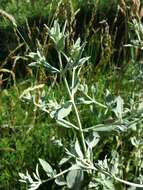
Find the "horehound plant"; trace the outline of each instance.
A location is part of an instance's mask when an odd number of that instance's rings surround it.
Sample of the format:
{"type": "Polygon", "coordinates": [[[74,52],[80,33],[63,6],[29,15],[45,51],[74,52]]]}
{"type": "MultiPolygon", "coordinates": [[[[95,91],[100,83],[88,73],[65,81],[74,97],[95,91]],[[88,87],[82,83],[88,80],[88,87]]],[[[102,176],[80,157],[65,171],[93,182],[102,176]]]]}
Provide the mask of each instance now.
{"type": "MultiPolygon", "coordinates": [[[[26,89],[19,98],[25,100],[32,101],[38,108],[47,113],[60,125],[68,129],[72,129],[74,136],[72,140],[73,146],[65,149],[65,155],[59,163],[60,171],[62,172],[57,172],[50,164],[42,159],[39,159],[40,164],[47,175],[47,179],[41,179],[39,172],[39,166],[37,163],[36,172],[31,176],[27,170],[26,174],[20,172],[20,181],[27,184],[29,190],[34,190],[38,189],[40,185],[49,181],[54,180],[57,185],[61,186],[61,189],[93,189],[104,189],[115,190],[114,181],[117,181],[133,187],[143,187],[143,185],[126,181],[117,177],[119,174],[119,158],[117,153],[113,153],[113,158],[109,161],[106,157],[102,161],[100,160],[94,163],[93,154],[93,150],[99,141],[100,137],[97,131],[116,130],[124,130],[124,128],[118,124],[113,126],[109,125],[110,126],[101,125],[93,126],[89,128],[85,128],[80,117],[80,113],[78,109],[79,104],[88,105],[94,104],[108,111],[108,104],[105,105],[96,101],[95,96],[95,87],[93,84],[90,90],[92,95],[89,95],[88,86],[80,78],[80,72],[85,63],[89,61],[90,57],[81,57],[86,43],[81,44],[80,38],[75,41],[67,54],[64,53],[65,41],[66,35],[65,31],[66,27],[66,21],[62,31],[56,19],[52,28],[45,26],[50,37],[54,44],[58,54],[59,62],[59,70],[46,61],[46,59],[43,55],[41,50],[39,50],[35,53],[32,52],[28,55],[35,61],[30,64],[30,66],[43,67],[49,72],[60,75],[64,83],[66,91],[67,91],[68,99],[64,98],[63,97],[59,104],[56,99],[45,102],[44,85],[42,84],[26,89]],[[67,162],[69,167],[62,171],[61,167],[67,162]],[[66,61],[66,66],[63,66],[62,58],[64,57],[66,61]],[[70,74],[71,80],[67,79],[67,73],[70,74]],[[75,121],[71,121],[71,117],[67,117],[71,114],[75,121]],[[88,177],[88,182],[85,183],[85,176],[88,177]],[[37,89],[39,93],[37,98],[36,91],[37,89]],[[83,95],[79,98],[79,94],[83,95]]],[[[122,122],[123,104],[123,99],[119,96],[113,99],[117,106],[113,110],[120,122],[122,122]]],[[[111,102],[110,94],[108,90],[106,95],[107,102],[111,102]]]]}

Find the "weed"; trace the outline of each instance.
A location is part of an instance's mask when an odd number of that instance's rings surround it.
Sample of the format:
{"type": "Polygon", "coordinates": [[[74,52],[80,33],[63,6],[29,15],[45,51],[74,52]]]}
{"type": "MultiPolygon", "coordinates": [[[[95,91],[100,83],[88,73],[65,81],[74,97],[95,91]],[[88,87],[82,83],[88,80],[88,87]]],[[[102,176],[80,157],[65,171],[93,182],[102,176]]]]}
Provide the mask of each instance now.
{"type": "MultiPolygon", "coordinates": [[[[47,162],[40,158],[39,160],[40,164],[47,175],[47,179],[42,180],[39,173],[39,165],[37,165],[35,174],[34,172],[32,177],[27,170],[26,174],[20,173],[20,181],[28,184],[28,188],[33,190],[38,189],[41,184],[54,180],[57,185],[62,186],[66,186],[70,189],[74,189],[93,188],[100,189],[101,187],[109,189],[115,189],[115,184],[122,187],[122,183],[133,187],[143,187],[142,184],[135,183],[122,179],[124,176],[124,170],[122,162],[125,162],[125,157],[120,157],[118,151],[111,151],[110,159],[108,159],[106,155],[104,160],[94,160],[93,152],[101,138],[103,132],[115,132],[119,133],[116,137],[118,143],[118,138],[120,138],[120,134],[131,130],[133,125],[136,124],[143,119],[139,108],[140,103],[134,113],[134,109],[128,108],[127,112],[125,111],[124,102],[120,95],[114,97],[107,89],[105,97],[105,104],[99,103],[95,98],[95,88],[93,84],[90,91],[85,82],[83,83],[80,77],[80,72],[84,67],[85,62],[88,62],[90,57],[82,57],[83,49],[84,51],[85,44],[81,44],[79,38],[74,42],[68,54],[65,54],[64,50],[66,34],[65,31],[66,21],[62,31],[57,21],[55,21],[53,27],[51,28],[46,27],[58,53],[59,63],[59,70],[52,66],[46,61],[41,52],[37,49],[37,53],[30,53],[29,57],[33,57],[34,63],[29,64],[33,66],[39,66],[41,65],[47,69],[50,73],[58,73],[60,74],[65,85],[68,97],[63,97],[59,102],[55,99],[49,100],[47,104],[43,95],[44,91],[40,93],[38,100],[37,102],[34,90],[43,88],[43,85],[33,87],[26,90],[24,92],[21,96],[22,99],[27,99],[34,103],[39,108],[43,111],[49,114],[51,118],[55,119],[58,124],[68,129],[72,129],[74,135],[71,140],[71,146],[67,147],[63,144],[65,151],[65,155],[58,164],[60,168],[65,164],[69,164],[69,168],[62,169],[58,172],[47,162]],[[92,105],[103,108],[105,114],[115,114],[108,123],[100,124],[91,126],[90,122],[87,124],[91,127],[86,127],[82,124],[82,120],[80,116],[79,105],[92,105]],[[67,65],[64,68],[63,66],[61,54],[66,58],[67,65]],[[71,79],[67,82],[66,73],[68,70],[71,75],[71,79]],[[126,115],[130,112],[132,119],[126,115]],[[70,116],[71,112],[73,116],[73,120],[72,122],[70,116]],[[80,94],[77,95],[78,91],[80,94]]],[[[136,137],[131,137],[132,146],[138,146],[142,141],[136,139],[136,137]]],[[[139,167],[137,167],[136,178],[138,175],[139,167]]],[[[138,159],[141,155],[139,150],[139,154],[138,159]]]]}

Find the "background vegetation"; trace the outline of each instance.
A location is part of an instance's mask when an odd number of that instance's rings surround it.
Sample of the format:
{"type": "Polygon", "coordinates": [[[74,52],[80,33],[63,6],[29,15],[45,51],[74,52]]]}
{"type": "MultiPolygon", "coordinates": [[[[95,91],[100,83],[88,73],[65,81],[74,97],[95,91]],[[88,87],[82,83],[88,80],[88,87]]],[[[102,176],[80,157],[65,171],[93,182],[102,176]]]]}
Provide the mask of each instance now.
{"type": "MultiPolygon", "coordinates": [[[[54,0],[49,1],[44,0],[38,1],[31,0],[27,1],[11,0],[1,0],[0,9],[0,159],[0,189],[5,190],[10,190],[27,189],[26,185],[19,182],[19,172],[24,172],[28,170],[30,174],[34,171],[39,158],[46,160],[55,170],[60,171],[59,163],[63,156],[66,148],[70,148],[74,141],[74,134],[72,129],[61,128],[47,113],[40,110],[36,105],[29,102],[21,100],[21,96],[27,88],[45,84],[44,88],[46,101],[55,100],[59,101],[67,97],[63,82],[59,75],[54,75],[46,71],[44,67],[31,68],[28,64],[34,61],[28,56],[30,52],[42,51],[45,58],[54,67],[59,68],[59,63],[58,54],[52,42],[46,29],[45,24],[51,28],[57,19],[62,29],[66,20],[67,20],[64,52],[68,54],[69,50],[74,42],[80,37],[82,43],[86,42],[83,56],[90,56],[90,58],[81,70],[80,79],[85,85],[91,96],[93,85],[95,90],[95,99],[108,107],[107,113],[101,106],[79,106],[81,120],[85,129],[97,125],[104,124],[107,129],[98,132],[100,139],[93,150],[93,159],[96,164],[99,160],[103,162],[107,160],[110,164],[110,170],[113,163],[118,165],[117,173],[119,178],[139,184],[143,184],[143,127],[142,116],[143,106],[143,95],[142,84],[143,74],[142,51],[143,43],[142,38],[143,34],[141,6],[142,0],[140,6],[138,1],[125,1],[125,6],[123,5],[124,1],[113,0],[109,2],[104,0],[90,0],[86,1],[82,0],[64,0],[60,1],[54,0]],[[115,111],[117,104],[115,99],[120,96],[124,101],[122,117],[122,121],[119,120],[115,111]]],[[[95,177],[98,181],[97,186],[90,189],[113,189],[112,183],[115,189],[132,190],[137,189],[109,178],[104,180],[100,173],[96,172],[95,177]]],[[[65,189],[56,185],[53,180],[47,183],[41,185],[39,189],[65,189]]],[[[45,178],[42,169],[40,168],[40,175],[45,178]]],[[[63,55],[62,60],[65,67],[66,61],[63,55]]],[[[39,90],[34,91],[39,99],[39,90]]],[[[74,114],[71,114],[69,119],[74,120],[74,114]]],[[[69,74],[66,79],[70,81],[69,74]]],[[[82,188],[88,189],[86,186],[82,188]]]]}

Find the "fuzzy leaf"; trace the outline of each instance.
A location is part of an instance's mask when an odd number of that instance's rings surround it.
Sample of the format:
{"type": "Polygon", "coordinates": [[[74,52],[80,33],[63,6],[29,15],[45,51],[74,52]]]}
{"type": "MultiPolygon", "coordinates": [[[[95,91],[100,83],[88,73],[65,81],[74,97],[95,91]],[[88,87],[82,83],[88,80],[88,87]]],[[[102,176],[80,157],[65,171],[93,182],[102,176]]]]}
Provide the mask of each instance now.
{"type": "Polygon", "coordinates": [[[64,178],[64,176],[60,176],[61,177],[57,177],[55,180],[55,183],[60,186],[63,186],[67,184],[64,178]]]}
{"type": "Polygon", "coordinates": [[[105,132],[116,131],[118,128],[118,126],[110,124],[108,125],[102,124],[98,124],[100,125],[97,125],[87,128],[84,129],[84,132],[91,132],[93,130],[95,132],[105,132]]]}
{"type": "Polygon", "coordinates": [[[70,102],[66,102],[66,103],[56,110],[51,112],[51,116],[57,120],[61,120],[67,116],[69,115],[72,110],[72,103],[70,102]]]}
{"type": "Polygon", "coordinates": [[[84,83],[85,84],[80,84],[78,89],[85,94],[88,94],[88,85],[84,83]]]}
{"type": "Polygon", "coordinates": [[[73,79],[72,80],[72,84],[70,88],[72,92],[73,95],[77,92],[79,84],[79,80],[80,76],[79,78],[80,70],[82,69],[77,70],[79,71],[77,73],[75,68],[74,70],[75,71],[75,75],[73,79]]]}
{"type": "Polygon", "coordinates": [[[114,97],[113,96],[108,89],[106,89],[105,100],[105,102],[107,106],[111,106],[111,108],[114,103],[114,97]]]}
{"type": "Polygon", "coordinates": [[[84,180],[84,175],[82,170],[71,170],[67,175],[66,179],[67,183],[67,186],[69,189],[78,190],[80,189],[82,181],[84,180]]]}
{"type": "Polygon", "coordinates": [[[78,64],[74,66],[78,66],[82,65],[90,59],[90,57],[84,57],[80,59],[77,63],[78,64]]]}
{"type": "Polygon", "coordinates": [[[84,104],[88,105],[93,104],[93,101],[89,100],[85,100],[82,96],[81,98],[78,98],[78,103],[80,104],[84,104]]]}
{"type": "Polygon", "coordinates": [[[87,136],[87,140],[86,141],[88,145],[91,149],[96,146],[97,142],[98,143],[100,139],[100,137],[97,132],[93,131],[91,132],[93,133],[89,132],[91,133],[87,136]]]}
{"type": "Polygon", "coordinates": [[[62,126],[66,128],[73,128],[78,129],[78,127],[77,127],[68,121],[63,119],[59,119],[61,120],[57,120],[57,123],[62,126]]]}
{"type": "Polygon", "coordinates": [[[46,173],[48,177],[52,178],[54,175],[55,174],[53,169],[52,168],[49,163],[42,159],[39,159],[39,161],[43,169],[46,173]]]}
{"type": "Polygon", "coordinates": [[[76,140],[75,145],[75,149],[78,156],[83,159],[84,157],[80,147],[80,145],[78,141],[79,140],[76,140]]]}
{"type": "Polygon", "coordinates": [[[32,183],[28,189],[29,190],[37,190],[41,184],[41,182],[34,182],[33,185],[32,183]]]}
{"type": "Polygon", "coordinates": [[[59,166],[61,166],[69,161],[70,157],[65,158],[67,157],[63,158],[62,158],[59,163],[59,166]]]}
{"type": "Polygon", "coordinates": [[[120,97],[122,96],[117,96],[115,100],[116,106],[113,110],[115,114],[117,117],[117,118],[121,119],[122,118],[123,110],[123,106],[124,102],[122,98],[120,97]]]}

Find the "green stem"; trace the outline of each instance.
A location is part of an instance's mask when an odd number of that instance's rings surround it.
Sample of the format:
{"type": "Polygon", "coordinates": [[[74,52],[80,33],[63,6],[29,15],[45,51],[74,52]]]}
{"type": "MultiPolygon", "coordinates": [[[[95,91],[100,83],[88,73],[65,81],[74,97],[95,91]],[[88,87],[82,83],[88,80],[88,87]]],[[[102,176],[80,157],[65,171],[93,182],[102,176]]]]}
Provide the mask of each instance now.
{"type": "Polygon", "coordinates": [[[51,178],[45,179],[47,180],[43,180],[42,179],[41,184],[44,183],[45,183],[52,180],[57,178],[65,174],[66,173],[68,173],[72,167],[70,168],[69,168],[57,174],[51,178]]]}
{"type": "MultiPolygon", "coordinates": [[[[72,88],[74,87],[75,79],[75,69],[73,67],[72,78],[72,88]]],[[[74,96],[74,92],[73,94],[74,91],[72,90],[72,96],[74,96]]]]}
{"type": "Polygon", "coordinates": [[[138,184],[124,180],[119,178],[115,176],[113,176],[115,180],[116,180],[122,183],[130,186],[139,188],[143,188],[143,184],[138,184]]]}
{"type": "Polygon", "coordinates": [[[85,96],[95,104],[106,109],[107,109],[107,106],[98,102],[90,97],[90,96],[84,93],[85,96]]]}
{"type": "MultiPolygon", "coordinates": [[[[78,112],[77,108],[75,104],[74,97],[71,92],[66,78],[64,71],[63,74],[62,72],[64,82],[68,92],[70,98],[72,102],[75,113],[76,116],[79,129],[79,133],[81,140],[80,138],[81,142],[81,145],[85,159],[86,157],[86,147],[85,140],[84,136],[81,122],[78,112]]],[[[58,54],[60,65],[60,70],[63,71],[62,61],[61,57],[61,53],[59,51],[58,54]]]]}

